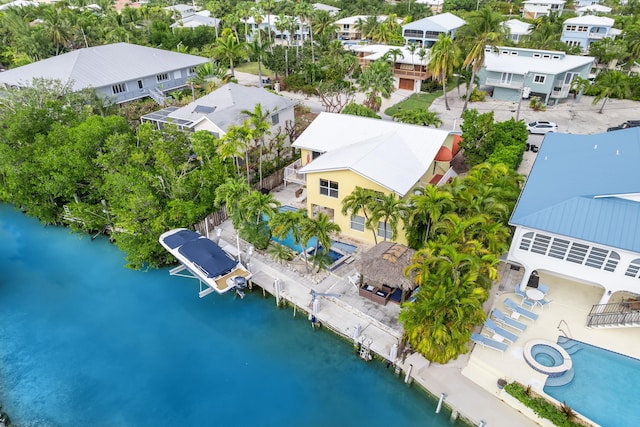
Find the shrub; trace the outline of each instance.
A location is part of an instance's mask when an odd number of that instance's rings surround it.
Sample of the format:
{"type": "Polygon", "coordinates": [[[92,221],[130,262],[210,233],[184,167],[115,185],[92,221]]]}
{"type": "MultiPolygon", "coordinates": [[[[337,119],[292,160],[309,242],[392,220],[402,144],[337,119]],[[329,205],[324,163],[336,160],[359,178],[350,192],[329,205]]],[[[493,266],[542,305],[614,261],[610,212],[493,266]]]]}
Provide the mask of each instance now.
{"type": "Polygon", "coordinates": [[[545,105],[542,102],[540,97],[532,96],[534,97],[531,97],[529,105],[532,110],[536,111],[545,111],[546,109],[545,105]]]}
{"type": "Polygon", "coordinates": [[[372,109],[354,102],[351,102],[342,109],[341,114],[353,115],[357,116],[375,118],[380,119],[381,117],[372,109]]]}
{"type": "Polygon", "coordinates": [[[580,427],[586,425],[572,420],[575,416],[575,413],[565,403],[561,409],[540,396],[534,396],[529,387],[525,388],[523,385],[513,382],[504,387],[505,391],[529,408],[533,410],[538,416],[550,420],[554,425],[564,427],[580,427]]]}
{"type": "Polygon", "coordinates": [[[482,90],[478,90],[477,88],[474,88],[470,96],[470,102],[484,102],[487,95],[487,92],[482,90]]]}

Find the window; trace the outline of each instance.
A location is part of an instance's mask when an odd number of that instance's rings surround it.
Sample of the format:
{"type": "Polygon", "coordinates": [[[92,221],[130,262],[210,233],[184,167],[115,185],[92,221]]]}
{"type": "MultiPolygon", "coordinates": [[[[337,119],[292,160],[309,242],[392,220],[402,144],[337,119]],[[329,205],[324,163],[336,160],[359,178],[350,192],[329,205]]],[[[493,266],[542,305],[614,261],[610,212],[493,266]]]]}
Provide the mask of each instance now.
{"type": "Polygon", "coordinates": [[[577,26],[575,25],[567,25],[565,28],[566,31],[576,31],[577,26]]]}
{"type": "Polygon", "coordinates": [[[569,41],[567,41],[566,44],[571,47],[578,46],[580,46],[580,42],[579,41],[571,40],[569,41]]]}
{"type": "Polygon", "coordinates": [[[279,114],[274,114],[271,116],[272,124],[275,125],[279,123],[279,114]]]}
{"type": "Polygon", "coordinates": [[[163,73],[161,74],[156,75],[157,82],[169,81],[168,73],[163,73]]]}
{"type": "Polygon", "coordinates": [[[350,228],[357,231],[364,232],[365,230],[365,218],[362,216],[352,216],[350,222],[350,228]]]}
{"type": "Polygon", "coordinates": [[[320,179],[320,194],[335,198],[338,198],[338,183],[336,182],[331,181],[322,179],[320,179]]]}
{"type": "Polygon", "coordinates": [[[544,75],[540,75],[536,74],[533,78],[533,82],[539,84],[544,84],[546,79],[546,76],[544,75]]]}
{"type": "Polygon", "coordinates": [[[114,95],[121,93],[126,92],[127,88],[125,83],[121,83],[113,85],[112,86],[112,91],[114,95]]]}
{"type": "Polygon", "coordinates": [[[582,26],[578,26],[577,29],[578,32],[588,32],[588,26],[586,26],[580,25],[582,26]]]}
{"type": "Polygon", "coordinates": [[[535,58],[540,58],[541,56],[542,55],[538,53],[534,53],[533,56],[535,58]]]}
{"type": "Polygon", "coordinates": [[[513,56],[517,56],[518,54],[518,52],[516,51],[512,51],[509,53],[513,56]]]}
{"type": "Polygon", "coordinates": [[[389,223],[386,224],[386,227],[384,222],[380,221],[378,224],[378,228],[377,233],[378,236],[387,239],[391,240],[393,234],[389,223]]]}
{"type": "Polygon", "coordinates": [[[626,276],[633,277],[635,278],[638,277],[638,273],[640,270],[640,259],[633,259],[635,260],[631,261],[627,270],[625,273],[626,276]]]}
{"type": "Polygon", "coordinates": [[[549,59],[551,56],[548,54],[544,54],[543,53],[542,58],[547,59],[549,59]]]}
{"type": "Polygon", "coordinates": [[[512,73],[506,73],[502,72],[500,82],[501,84],[510,85],[512,80],[512,73]]]}
{"type": "Polygon", "coordinates": [[[556,60],[560,59],[560,56],[558,55],[554,55],[553,54],[552,59],[556,60]]]}
{"type": "Polygon", "coordinates": [[[509,53],[509,51],[505,50],[501,51],[500,53],[504,55],[508,55],[509,53]]]}
{"type": "Polygon", "coordinates": [[[190,67],[187,72],[188,75],[192,75],[195,74],[196,70],[196,67],[190,67]]]}

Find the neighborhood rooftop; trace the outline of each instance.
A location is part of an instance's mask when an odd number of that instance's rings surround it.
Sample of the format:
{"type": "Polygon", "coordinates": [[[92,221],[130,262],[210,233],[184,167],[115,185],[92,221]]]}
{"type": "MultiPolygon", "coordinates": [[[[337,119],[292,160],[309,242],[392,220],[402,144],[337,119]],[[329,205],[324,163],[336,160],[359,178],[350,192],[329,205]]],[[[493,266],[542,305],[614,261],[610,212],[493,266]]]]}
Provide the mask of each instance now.
{"type": "Polygon", "coordinates": [[[421,178],[432,163],[438,152],[448,136],[448,132],[422,126],[410,125],[376,119],[329,113],[321,113],[295,142],[293,147],[306,149],[316,152],[324,153],[299,171],[305,173],[338,170],[351,170],[388,189],[401,196],[406,195],[421,178]]]}
{"type": "Polygon", "coordinates": [[[630,128],[625,130],[589,135],[547,133],[533,168],[511,218],[510,224],[546,231],[636,252],[640,252],[640,153],[640,128],[630,128]]]}
{"type": "Polygon", "coordinates": [[[80,49],[23,66],[0,73],[0,84],[20,86],[29,85],[34,78],[42,78],[58,80],[65,82],[73,82],[73,89],[78,90],[90,87],[96,88],[106,86],[157,74],[159,70],[176,70],[209,62],[207,58],[125,43],[116,43],[107,45],[80,49]]]}
{"type": "Polygon", "coordinates": [[[403,29],[429,30],[432,31],[446,32],[460,27],[464,25],[465,21],[453,14],[447,12],[445,13],[427,17],[410,23],[403,26],[403,29]]]}
{"type": "MultiPolygon", "coordinates": [[[[496,71],[505,73],[522,74],[529,72],[538,72],[544,74],[557,74],[571,70],[578,67],[592,63],[594,59],[593,57],[585,56],[567,55],[563,52],[555,51],[545,51],[517,48],[518,51],[530,50],[528,51],[544,54],[550,54],[551,58],[537,58],[521,55],[507,55],[500,53],[487,53],[485,56],[485,66],[488,71],[496,71]],[[559,56],[555,60],[553,56],[559,56]]],[[[511,49],[503,46],[497,48],[501,51],[511,49]]]]}

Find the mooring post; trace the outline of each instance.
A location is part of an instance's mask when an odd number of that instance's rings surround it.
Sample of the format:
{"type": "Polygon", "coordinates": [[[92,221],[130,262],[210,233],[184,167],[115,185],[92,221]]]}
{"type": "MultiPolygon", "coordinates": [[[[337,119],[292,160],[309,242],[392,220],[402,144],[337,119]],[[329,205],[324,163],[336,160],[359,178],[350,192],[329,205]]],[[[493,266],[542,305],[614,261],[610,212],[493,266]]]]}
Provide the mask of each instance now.
{"type": "Polygon", "coordinates": [[[444,399],[446,398],[446,394],[445,393],[441,393],[437,406],[435,412],[436,414],[440,413],[444,399]]]}

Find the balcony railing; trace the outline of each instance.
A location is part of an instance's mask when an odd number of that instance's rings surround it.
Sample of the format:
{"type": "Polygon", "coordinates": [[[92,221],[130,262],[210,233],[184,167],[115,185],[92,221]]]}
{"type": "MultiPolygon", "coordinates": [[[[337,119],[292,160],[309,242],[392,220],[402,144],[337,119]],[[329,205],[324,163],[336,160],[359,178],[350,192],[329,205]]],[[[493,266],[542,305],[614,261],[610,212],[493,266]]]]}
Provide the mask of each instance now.
{"type": "Polygon", "coordinates": [[[561,90],[555,90],[555,89],[552,91],[550,96],[553,98],[564,98],[568,97],[570,89],[570,85],[564,85],[559,89],[561,90]]]}
{"type": "Polygon", "coordinates": [[[592,327],[623,327],[640,326],[640,301],[629,301],[627,302],[594,305],[591,310],[588,316],[587,326],[592,327]]]}
{"type": "Polygon", "coordinates": [[[301,166],[301,159],[297,159],[297,160],[285,168],[284,173],[284,179],[285,183],[291,183],[304,184],[306,183],[306,179],[305,175],[298,172],[301,166]]]}
{"type": "Polygon", "coordinates": [[[508,81],[506,80],[491,78],[486,78],[486,85],[494,86],[499,87],[513,88],[518,89],[522,87],[523,83],[523,79],[513,79],[508,81]]]}
{"type": "Polygon", "coordinates": [[[599,40],[604,38],[607,37],[607,34],[603,33],[595,32],[591,32],[588,34],[588,38],[591,39],[595,39],[599,40]]]}
{"type": "Polygon", "coordinates": [[[408,78],[424,80],[429,78],[430,74],[426,71],[418,70],[405,70],[397,68],[394,68],[394,76],[401,78],[408,78]]]}

